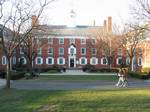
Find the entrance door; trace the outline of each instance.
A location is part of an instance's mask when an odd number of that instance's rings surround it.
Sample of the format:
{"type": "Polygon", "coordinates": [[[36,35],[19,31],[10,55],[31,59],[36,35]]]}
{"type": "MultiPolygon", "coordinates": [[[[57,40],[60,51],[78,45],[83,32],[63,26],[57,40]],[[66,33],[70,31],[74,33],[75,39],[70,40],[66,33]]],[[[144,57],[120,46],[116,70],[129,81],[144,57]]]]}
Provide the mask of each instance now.
{"type": "Polygon", "coordinates": [[[70,59],[70,67],[74,67],[74,59],[70,59]]]}

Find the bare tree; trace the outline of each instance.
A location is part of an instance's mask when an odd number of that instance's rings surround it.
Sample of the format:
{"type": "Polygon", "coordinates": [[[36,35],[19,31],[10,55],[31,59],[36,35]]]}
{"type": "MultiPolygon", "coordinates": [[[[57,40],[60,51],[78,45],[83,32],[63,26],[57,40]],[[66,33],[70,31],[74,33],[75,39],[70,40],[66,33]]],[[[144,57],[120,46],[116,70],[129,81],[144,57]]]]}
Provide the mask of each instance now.
{"type": "Polygon", "coordinates": [[[107,64],[108,64],[110,69],[111,69],[114,57],[115,57],[115,51],[117,47],[116,46],[115,41],[112,40],[115,39],[115,35],[113,33],[109,32],[108,32],[105,30],[100,30],[98,31],[93,31],[93,35],[95,36],[96,42],[96,46],[97,52],[101,53],[103,57],[105,57],[107,60],[107,64]]]}
{"type": "Polygon", "coordinates": [[[147,30],[150,30],[150,24],[149,26],[150,18],[150,1],[148,0],[135,0],[135,2],[132,6],[131,4],[131,12],[132,14],[135,19],[134,21],[137,21],[133,23],[136,24],[136,27],[143,28],[147,30]]]}
{"type": "Polygon", "coordinates": [[[39,38],[39,37],[35,35],[31,32],[29,36],[21,45],[22,50],[24,54],[27,59],[27,65],[28,69],[30,72],[31,74],[32,72],[33,67],[34,69],[34,61],[38,54],[39,54],[39,50],[43,47],[45,46],[43,45],[46,45],[47,40],[44,38],[39,38]]]}
{"type": "Polygon", "coordinates": [[[1,17],[0,19],[3,24],[3,28],[1,30],[4,34],[4,36],[1,36],[1,40],[2,48],[7,60],[7,82],[6,87],[9,88],[10,88],[10,78],[11,62],[11,58],[15,49],[21,45],[21,43],[22,43],[27,40],[30,34],[30,33],[34,27],[29,24],[31,19],[31,17],[33,14],[37,16],[37,18],[35,21],[36,23],[38,18],[39,18],[46,6],[49,6],[47,5],[55,0],[49,0],[51,1],[45,0],[44,0],[41,2],[40,0],[38,1],[34,0],[30,1],[23,0],[7,1],[3,0],[4,2],[1,1],[0,4],[0,9],[1,17]],[[3,7],[9,4],[11,4],[10,12],[9,10],[6,14],[3,7]],[[12,30],[10,31],[12,32],[6,32],[8,33],[6,36],[5,31],[6,27],[7,27],[12,30]]]}
{"type": "Polygon", "coordinates": [[[134,70],[133,66],[134,62],[134,58],[137,54],[137,50],[138,46],[141,42],[141,41],[145,39],[145,37],[143,35],[144,29],[142,29],[138,27],[131,27],[128,29],[123,30],[126,31],[122,33],[119,37],[117,42],[120,47],[124,48],[125,52],[126,50],[127,55],[129,58],[130,59],[129,64],[129,70],[133,71],[134,70]]]}

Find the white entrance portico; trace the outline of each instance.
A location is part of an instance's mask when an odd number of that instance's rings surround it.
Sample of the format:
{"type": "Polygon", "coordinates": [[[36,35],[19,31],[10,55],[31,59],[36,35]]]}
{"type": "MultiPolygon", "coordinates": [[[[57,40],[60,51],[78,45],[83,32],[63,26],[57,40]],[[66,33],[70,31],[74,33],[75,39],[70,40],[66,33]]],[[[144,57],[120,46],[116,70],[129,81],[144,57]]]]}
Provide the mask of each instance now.
{"type": "Polygon", "coordinates": [[[74,44],[71,44],[69,48],[68,49],[68,67],[71,68],[75,68],[76,66],[76,48],[74,44]]]}

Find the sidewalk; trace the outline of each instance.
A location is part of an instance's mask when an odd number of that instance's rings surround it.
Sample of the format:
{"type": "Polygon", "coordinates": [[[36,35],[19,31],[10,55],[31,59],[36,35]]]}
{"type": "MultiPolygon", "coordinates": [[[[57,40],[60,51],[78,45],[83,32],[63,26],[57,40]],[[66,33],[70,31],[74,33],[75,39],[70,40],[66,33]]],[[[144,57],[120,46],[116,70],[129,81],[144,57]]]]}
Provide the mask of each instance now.
{"type": "Polygon", "coordinates": [[[66,70],[66,72],[58,73],[40,73],[40,75],[118,75],[115,73],[90,73],[84,72],[81,70],[66,70]]]}
{"type": "Polygon", "coordinates": [[[0,88],[1,88],[5,87],[6,83],[6,80],[4,79],[0,79],[0,88]]]}

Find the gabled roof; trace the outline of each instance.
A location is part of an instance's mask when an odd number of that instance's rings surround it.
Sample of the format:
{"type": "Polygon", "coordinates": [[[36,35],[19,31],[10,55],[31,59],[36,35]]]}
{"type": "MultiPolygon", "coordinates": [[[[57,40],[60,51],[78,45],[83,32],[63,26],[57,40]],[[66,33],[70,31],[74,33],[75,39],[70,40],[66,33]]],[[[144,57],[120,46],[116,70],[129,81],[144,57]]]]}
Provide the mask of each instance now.
{"type": "Polygon", "coordinates": [[[39,35],[45,35],[43,34],[47,35],[62,36],[94,36],[92,35],[96,32],[99,32],[104,30],[104,27],[102,26],[83,26],[69,27],[62,25],[63,26],[59,25],[61,26],[57,25],[56,26],[54,25],[48,25],[50,26],[46,25],[39,25],[38,28],[33,30],[33,33],[39,35]]]}

